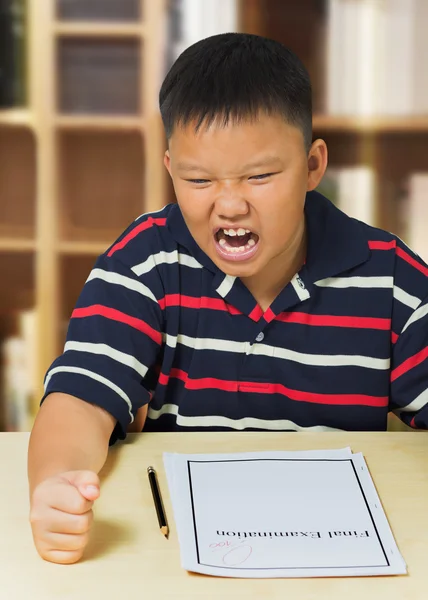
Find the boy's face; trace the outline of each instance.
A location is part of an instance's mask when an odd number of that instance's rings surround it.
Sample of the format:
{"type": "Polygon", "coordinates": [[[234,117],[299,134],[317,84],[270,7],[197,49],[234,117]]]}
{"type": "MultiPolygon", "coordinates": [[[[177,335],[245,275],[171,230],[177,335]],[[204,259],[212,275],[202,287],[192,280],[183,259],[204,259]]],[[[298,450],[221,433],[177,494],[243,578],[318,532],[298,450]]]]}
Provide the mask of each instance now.
{"type": "Polygon", "coordinates": [[[297,128],[288,124],[279,116],[260,115],[257,121],[249,121],[238,124],[229,123],[226,127],[215,123],[208,129],[201,127],[197,134],[193,123],[185,127],[176,127],[170,139],[164,162],[172,178],[177,200],[186,223],[197,244],[224,273],[243,278],[251,278],[262,273],[268,265],[270,272],[276,263],[279,269],[290,262],[290,256],[304,237],[304,207],[306,192],[317,187],[327,165],[325,143],[317,139],[308,155],[305,149],[302,132],[297,128]]]}

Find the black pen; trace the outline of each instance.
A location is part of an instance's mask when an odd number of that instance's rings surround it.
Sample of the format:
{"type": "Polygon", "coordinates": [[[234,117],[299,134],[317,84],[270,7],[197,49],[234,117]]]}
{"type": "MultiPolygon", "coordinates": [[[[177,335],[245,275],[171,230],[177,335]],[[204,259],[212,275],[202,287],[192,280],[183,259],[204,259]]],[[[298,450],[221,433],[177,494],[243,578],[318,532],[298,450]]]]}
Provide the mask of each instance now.
{"type": "Polygon", "coordinates": [[[169,528],[167,523],[159,488],[155,469],[153,467],[149,466],[147,470],[151,489],[155,506],[161,532],[168,540],[169,528]]]}

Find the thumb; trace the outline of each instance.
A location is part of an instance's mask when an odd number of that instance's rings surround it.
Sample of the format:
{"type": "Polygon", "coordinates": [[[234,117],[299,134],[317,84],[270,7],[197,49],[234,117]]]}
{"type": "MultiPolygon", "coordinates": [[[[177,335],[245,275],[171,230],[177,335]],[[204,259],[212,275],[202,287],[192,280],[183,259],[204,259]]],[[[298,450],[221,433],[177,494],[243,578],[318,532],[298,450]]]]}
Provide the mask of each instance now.
{"type": "Polygon", "coordinates": [[[95,501],[100,495],[100,481],[98,476],[95,472],[84,470],[80,471],[69,472],[66,476],[70,483],[75,486],[84,498],[89,501],[95,501]]]}

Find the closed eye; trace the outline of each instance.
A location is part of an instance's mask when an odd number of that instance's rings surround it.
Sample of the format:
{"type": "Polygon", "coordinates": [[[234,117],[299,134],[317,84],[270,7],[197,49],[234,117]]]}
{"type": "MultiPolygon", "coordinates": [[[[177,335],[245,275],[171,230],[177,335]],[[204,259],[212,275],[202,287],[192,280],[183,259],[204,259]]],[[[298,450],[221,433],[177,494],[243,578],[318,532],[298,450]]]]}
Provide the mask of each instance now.
{"type": "Polygon", "coordinates": [[[267,178],[275,174],[276,173],[265,173],[267,174],[263,174],[250,177],[250,179],[262,180],[267,178]]]}
{"type": "Polygon", "coordinates": [[[209,180],[201,179],[189,179],[185,181],[187,181],[191,183],[198,184],[202,184],[209,183],[209,180]]]}

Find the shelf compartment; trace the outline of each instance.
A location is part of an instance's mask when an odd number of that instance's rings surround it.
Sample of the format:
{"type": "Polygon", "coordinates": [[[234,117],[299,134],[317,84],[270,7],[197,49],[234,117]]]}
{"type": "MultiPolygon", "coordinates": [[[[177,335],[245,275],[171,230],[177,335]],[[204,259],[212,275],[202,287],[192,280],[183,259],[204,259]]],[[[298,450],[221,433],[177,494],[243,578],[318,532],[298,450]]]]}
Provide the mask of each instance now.
{"type": "MultiPolygon", "coordinates": [[[[105,242],[99,241],[92,242],[90,241],[62,241],[59,245],[60,254],[72,256],[93,256],[95,257],[105,252],[107,248],[111,245],[112,241],[111,239],[105,242]]],[[[86,236],[91,237],[91,232],[87,231],[86,236]]],[[[82,236],[84,236],[84,232],[80,232],[82,236]]]]}
{"type": "Polygon", "coordinates": [[[72,132],[59,132],[60,172],[60,243],[76,243],[74,247],[80,254],[79,243],[88,244],[92,255],[94,249],[107,248],[129,224],[143,212],[144,180],[144,139],[139,133],[105,132],[72,132]]]}
{"type": "Polygon", "coordinates": [[[0,314],[7,316],[21,310],[25,310],[34,306],[35,302],[35,257],[33,253],[0,252],[0,280],[8,284],[0,286],[0,314]]]}
{"type": "Polygon", "coordinates": [[[65,341],[68,325],[70,318],[86,280],[90,273],[95,263],[95,256],[62,256],[59,263],[60,273],[60,300],[61,312],[60,317],[59,340],[60,348],[62,348],[65,341]]]}
{"type": "Polygon", "coordinates": [[[57,104],[58,112],[63,114],[126,115],[139,115],[141,106],[141,40],[130,40],[88,39],[84,37],[69,37],[57,40],[57,69],[59,74],[57,96],[57,104]]]}
{"type": "Polygon", "coordinates": [[[36,175],[35,140],[31,131],[24,129],[7,129],[0,130],[0,237],[27,241],[35,238],[35,207],[36,175]]]}
{"type": "Polygon", "coordinates": [[[35,262],[33,253],[16,253],[0,252],[0,279],[8,284],[0,287],[0,430],[12,430],[18,429],[26,430],[28,425],[28,410],[24,410],[23,401],[31,403],[32,397],[28,396],[22,397],[19,393],[20,401],[16,402],[18,389],[22,395],[23,384],[22,376],[25,376],[25,384],[29,383],[34,384],[35,378],[35,315],[33,311],[35,306],[35,262]],[[28,362],[25,367],[25,372],[18,375],[15,370],[7,369],[7,361],[15,357],[14,368],[19,360],[19,368],[23,366],[22,360],[26,358],[22,353],[22,347],[17,348],[15,343],[10,342],[8,353],[5,344],[11,337],[17,337],[23,338],[28,348],[28,362]],[[15,393],[7,393],[6,381],[8,372],[10,380],[15,380],[15,393]],[[23,313],[29,311],[29,316],[24,318],[23,313]],[[15,355],[18,349],[19,355],[15,355]]]}

